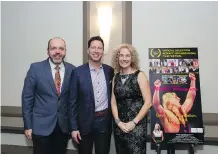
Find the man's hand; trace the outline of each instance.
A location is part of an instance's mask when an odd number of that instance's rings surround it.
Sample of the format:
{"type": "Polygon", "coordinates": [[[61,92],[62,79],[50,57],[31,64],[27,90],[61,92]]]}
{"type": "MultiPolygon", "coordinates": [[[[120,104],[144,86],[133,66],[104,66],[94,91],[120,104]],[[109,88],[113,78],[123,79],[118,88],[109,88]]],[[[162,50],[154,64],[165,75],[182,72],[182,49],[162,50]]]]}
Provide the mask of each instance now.
{"type": "Polygon", "coordinates": [[[80,144],[79,140],[83,140],[82,139],[80,135],[80,132],[78,131],[73,131],[72,130],[71,135],[73,139],[76,143],[80,144]]]}
{"type": "Polygon", "coordinates": [[[25,135],[28,140],[32,140],[32,129],[29,129],[24,131],[25,135]]]}

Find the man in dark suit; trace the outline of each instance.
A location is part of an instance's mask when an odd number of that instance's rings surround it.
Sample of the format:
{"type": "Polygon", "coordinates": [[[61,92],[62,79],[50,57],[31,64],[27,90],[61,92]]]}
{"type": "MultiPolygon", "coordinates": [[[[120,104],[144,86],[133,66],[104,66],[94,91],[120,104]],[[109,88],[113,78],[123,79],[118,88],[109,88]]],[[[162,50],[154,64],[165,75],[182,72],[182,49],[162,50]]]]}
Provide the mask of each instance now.
{"type": "Polygon", "coordinates": [[[95,154],[108,154],[110,149],[110,142],[112,127],[112,118],[110,102],[111,102],[111,83],[114,73],[112,67],[101,63],[102,58],[104,49],[104,43],[101,37],[96,36],[91,38],[88,42],[88,48],[89,62],[80,66],[73,70],[71,78],[70,87],[69,114],[69,118],[71,123],[72,137],[74,141],[78,143],[79,154],[92,154],[93,144],[95,144],[95,154]]]}
{"type": "Polygon", "coordinates": [[[48,59],[40,62],[33,63],[28,71],[25,79],[24,84],[22,95],[22,111],[24,123],[25,134],[28,139],[33,140],[33,144],[34,154],[62,154],[66,153],[66,149],[68,141],[68,134],[70,133],[69,126],[69,120],[67,114],[67,106],[69,99],[69,86],[70,78],[72,71],[74,67],[73,65],[63,61],[65,57],[66,53],[66,46],[65,41],[61,38],[56,37],[49,40],[47,52],[49,57],[48,59]]]}

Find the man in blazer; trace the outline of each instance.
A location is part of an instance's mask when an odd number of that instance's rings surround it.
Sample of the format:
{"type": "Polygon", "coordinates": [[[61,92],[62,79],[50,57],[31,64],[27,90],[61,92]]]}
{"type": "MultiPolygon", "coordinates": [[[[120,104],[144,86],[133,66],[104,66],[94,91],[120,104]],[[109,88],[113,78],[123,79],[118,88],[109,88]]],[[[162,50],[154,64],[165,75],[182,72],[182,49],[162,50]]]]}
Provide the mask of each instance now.
{"type": "Polygon", "coordinates": [[[67,106],[69,98],[69,81],[72,71],[75,66],[63,61],[65,57],[66,53],[66,46],[65,42],[62,38],[56,37],[49,40],[47,52],[49,57],[47,60],[42,61],[31,64],[30,68],[27,73],[24,83],[22,94],[22,111],[24,123],[25,134],[28,139],[33,140],[33,144],[34,154],[62,154],[66,153],[66,148],[68,141],[68,134],[70,133],[69,126],[69,120],[67,114],[67,106]]]}
{"type": "Polygon", "coordinates": [[[93,142],[95,145],[95,154],[108,154],[110,149],[110,142],[112,127],[112,118],[110,102],[111,100],[111,83],[114,73],[112,67],[101,63],[102,58],[104,49],[104,43],[101,37],[96,36],[91,38],[88,42],[88,48],[89,62],[80,66],[73,70],[71,78],[70,86],[70,90],[69,111],[68,113],[71,124],[72,136],[73,140],[78,143],[79,154],[92,154],[93,142]]]}

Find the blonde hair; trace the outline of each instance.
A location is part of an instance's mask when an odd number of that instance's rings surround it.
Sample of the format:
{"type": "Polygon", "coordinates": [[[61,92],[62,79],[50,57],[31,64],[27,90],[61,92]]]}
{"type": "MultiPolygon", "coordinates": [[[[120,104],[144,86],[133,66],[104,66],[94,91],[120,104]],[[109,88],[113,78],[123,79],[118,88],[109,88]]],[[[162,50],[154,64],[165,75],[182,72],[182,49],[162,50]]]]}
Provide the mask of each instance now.
{"type": "Polygon", "coordinates": [[[154,126],[154,130],[157,130],[160,129],[160,124],[158,123],[155,124],[155,126],[154,126]],[[158,129],[155,128],[158,127],[158,129]],[[158,126],[159,126],[159,127],[158,126]]]}
{"type": "Polygon", "coordinates": [[[136,50],[132,45],[128,44],[121,44],[113,51],[112,62],[112,67],[113,67],[115,72],[118,73],[116,72],[120,72],[121,66],[120,68],[119,61],[119,56],[121,49],[125,48],[129,50],[131,54],[131,67],[134,69],[139,70],[139,61],[138,54],[136,50]]]}
{"type": "Polygon", "coordinates": [[[162,97],[163,107],[167,109],[170,109],[171,107],[171,103],[174,98],[175,98],[176,95],[177,97],[176,93],[172,92],[169,92],[165,93],[162,97]]]}

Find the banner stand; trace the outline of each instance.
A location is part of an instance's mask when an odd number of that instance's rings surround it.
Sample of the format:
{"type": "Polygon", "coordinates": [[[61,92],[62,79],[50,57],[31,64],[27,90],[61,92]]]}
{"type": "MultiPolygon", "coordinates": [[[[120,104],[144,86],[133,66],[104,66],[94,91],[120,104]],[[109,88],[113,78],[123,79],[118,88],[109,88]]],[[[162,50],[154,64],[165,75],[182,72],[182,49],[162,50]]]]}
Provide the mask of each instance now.
{"type": "Polygon", "coordinates": [[[167,154],[175,154],[175,148],[174,144],[170,144],[169,146],[168,144],[167,150],[167,154]]]}
{"type": "MultiPolygon", "coordinates": [[[[167,150],[167,154],[175,154],[175,148],[174,144],[170,144],[170,146],[168,146],[167,150]]],[[[192,144],[189,144],[188,147],[189,154],[194,154],[194,146],[196,145],[192,144]]],[[[160,153],[159,151],[161,150],[157,151],[157,154],[161,154],[160,153]]]]}
{"type": "Polygon", "coordinates": [[[194,144],[189,144],[189,154],[194,154],[194,144]]]}

